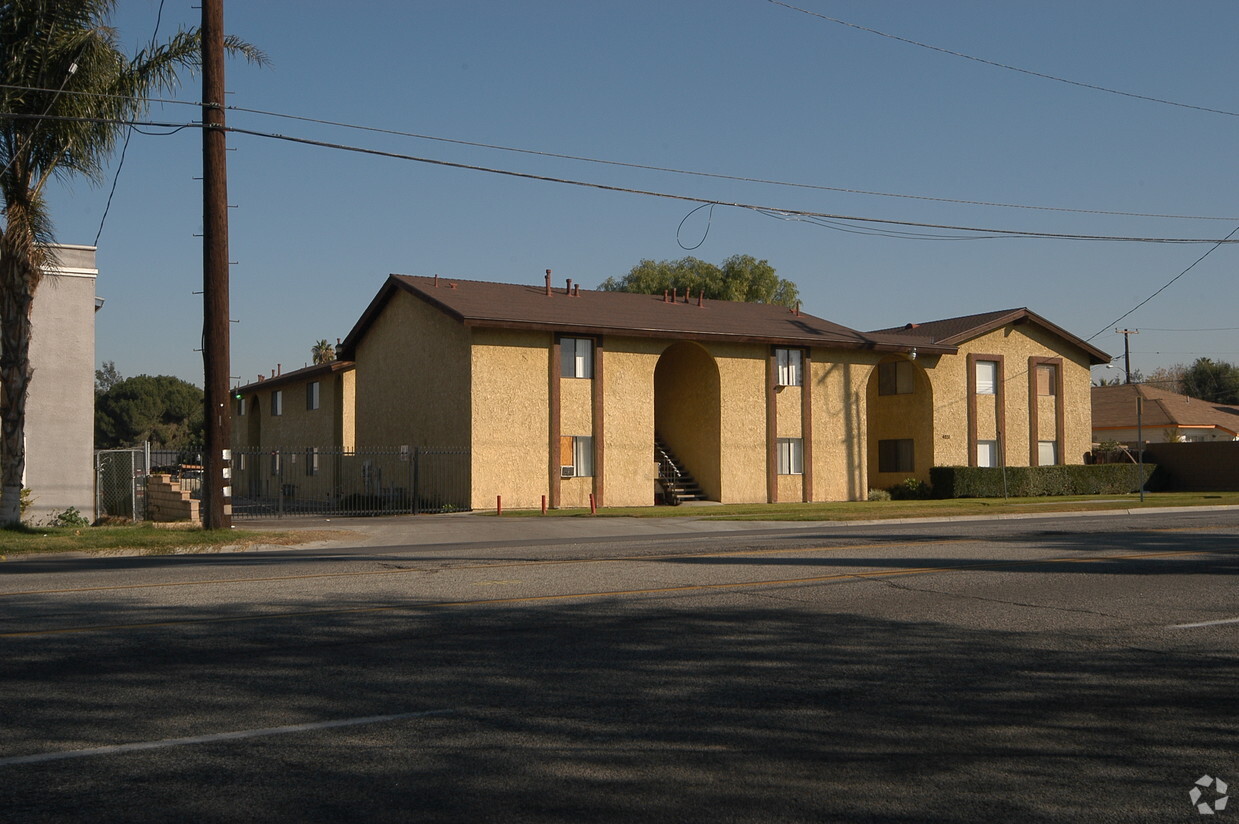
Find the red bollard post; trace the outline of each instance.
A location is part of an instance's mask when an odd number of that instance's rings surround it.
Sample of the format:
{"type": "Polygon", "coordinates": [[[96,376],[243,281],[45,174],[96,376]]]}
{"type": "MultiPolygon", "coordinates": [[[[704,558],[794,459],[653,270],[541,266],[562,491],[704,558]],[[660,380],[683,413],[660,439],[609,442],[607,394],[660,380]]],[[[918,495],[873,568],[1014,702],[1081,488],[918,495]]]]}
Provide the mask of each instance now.
{"type": "Polygon", "coordinates": [[[544,516],[547,512],[547,500],[546,495],[541,495],[541,511],[544,516]]]}
{"type": "Polygon", "coordinates": [[[502,500],[501,495],[496,495],[496,503],[497,515],[502,515],[502,500]]]}
{"type": "Polygon", "coordinates": [[[596,502],[594,494],[590,492],[589,500],[591,515],[596,515],[596,502]]]}

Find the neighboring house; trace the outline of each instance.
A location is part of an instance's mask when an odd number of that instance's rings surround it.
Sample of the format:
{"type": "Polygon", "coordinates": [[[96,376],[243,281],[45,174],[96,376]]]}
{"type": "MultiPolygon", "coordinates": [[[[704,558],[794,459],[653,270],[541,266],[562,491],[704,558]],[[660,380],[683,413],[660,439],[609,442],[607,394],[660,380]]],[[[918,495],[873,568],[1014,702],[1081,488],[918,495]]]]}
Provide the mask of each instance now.
{"type": "Polygon", "coordinates": [[[32,326],[29,357],[32,370],[25,415],[25,486],[31,490],[32,505],[23,518],[30,523],[44,522],[72,507],[89,520],[95,515],[94,428],[95,312],[103,305],[96,295],[96,250],[94,246],[58,245],[53,250],[60,265],[44,274],[35,293],[31,314],[32,326]]]}
{"type": "Polygon", "coordinates": [[[1143,384],[1092,387],[1093,440],[1097,443],[1113,441],[1134,447],[1140,438],[1145,443],[1224,441],[1239,440],[1239,406],[1212,403],[1143,384]],[[1137,427],[1137,398],[1142,402],[1139,437],[1137,427]]]}
{"type": "MultiPolygon", "coordinates": [[[[498,495],[510,507],[583,506],[592,494],[599,506],[650,505],[657,490],[656,442],[697,479],[707,499],[726,502],[863,500],[869,488],[890,486],[911,477],[926,480],[933,465],[1019,465],[1081,462],[1090,445],[1089,367],[1110,357],[1025,308],[864,333],[782,306],[608,292],[536,286],[392,275],[338,349],[341,357],[355,364],[355,446],[361,448],[467,447],[471,450],[469,487],[474,508],[492,508],[498,495]]],[[[267,428],[268,410],[259,439],[239,418],[234,424],[237,446],[301,446],[267,428]]],[[[278,387],[269,380],[241,388],[262,397],[278,387]]],[[[278,377],[284,387],[303,384],[302,371],[278,377]]]]}

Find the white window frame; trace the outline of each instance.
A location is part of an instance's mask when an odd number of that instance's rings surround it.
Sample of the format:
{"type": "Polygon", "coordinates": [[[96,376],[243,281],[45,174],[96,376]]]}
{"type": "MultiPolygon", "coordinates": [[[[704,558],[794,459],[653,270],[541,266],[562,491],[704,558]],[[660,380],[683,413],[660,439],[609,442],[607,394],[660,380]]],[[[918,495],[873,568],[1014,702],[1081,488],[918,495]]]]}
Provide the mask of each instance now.
{"type": "Polygon", "coordinates": [[[274,390],[272,394],[271,416],[282,416],[283,412],[283,390],[274,390]]]}
{"type": "Polygon", "coordinates": [[[1038,440],[1038,466],[1051,466],[1059,464],[1058,443],[1056,440],[1038,440]],[[1049,460],[1045,460],[1048,456],[1049,460]]]}
{"type": "Polygon", "coordinates": [[[785,348],[775,348],[777,386],[803,386],[803,353],[801,349],[785,348]]]}
{"type": "Polygon", "coordinates": [[[778,438],[776,444],[776,473],[780,475],[804,475],[803,456],[803,438],[778,438]]]}
{"type": "Polygon", "coordinates": [[[999,376],[998,361],[990,360],[976,360],[975,365],[976,395],[996,395],[999,376]]]}
{"type": "Polygon", "coordinates": [[[307,384],[307,392],[306,397],[307,407],[307,411],[312,411],[320,409],[321,389],[319,381],[312,381],[307,384]]]}
{"type": "Polygon", "coordinates": [[[998,453],[998,444],[997,440],[977,440],[977,467],[995,468],[999,466],[998,453]]]}
{"type": "Polygon", "coordinates": [[[594,340],[587,338],[562,338],[560,342],[561,356],[561,377],[588,379],[593,378],[593,358],[594,340]]]}

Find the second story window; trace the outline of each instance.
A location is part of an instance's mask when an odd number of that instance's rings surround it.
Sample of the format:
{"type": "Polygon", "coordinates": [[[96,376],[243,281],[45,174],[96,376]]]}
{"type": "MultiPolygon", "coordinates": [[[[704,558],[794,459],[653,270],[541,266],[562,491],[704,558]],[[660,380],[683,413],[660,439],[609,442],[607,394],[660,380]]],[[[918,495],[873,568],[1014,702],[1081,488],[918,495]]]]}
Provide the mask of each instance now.
{"type": "Polygon", "coordinates": [[[272,392],[271,411],[272,416],[281,416],[283,412],[282,394],[282,390],[276,390],[272,392]]]}
{"type": "Polygon", "coordinates": [[[775,348],[777,386],[802,386],[802,351],[798,349],[775,348]]]}
{"type": "Polygon", "coordinates": [[[913,364],[909,361],[902,360],[882,363],[878,365],[878,393],[883,396],[914,393],[915,379],[913,369],[913,364]]]}
{"type": "Polygon", "coordinates": [[[564,338],[560,340],[561,356],[561,376],[572,378],[592,378],[593,341],[585,338],[564,338]]]}
{"type": "Polygon", "coordinates": [[[998,361],[978,360],[975,365],[976,373],[976,395],[995,395],[998,381],[998,361]]]}
{"type": "Polygon", "coordinates": [[[314,381],[307,384],[306,389],[306,406],[307,410],[311,411],[319,409],[320,405],[320,382],[314,381]]]}

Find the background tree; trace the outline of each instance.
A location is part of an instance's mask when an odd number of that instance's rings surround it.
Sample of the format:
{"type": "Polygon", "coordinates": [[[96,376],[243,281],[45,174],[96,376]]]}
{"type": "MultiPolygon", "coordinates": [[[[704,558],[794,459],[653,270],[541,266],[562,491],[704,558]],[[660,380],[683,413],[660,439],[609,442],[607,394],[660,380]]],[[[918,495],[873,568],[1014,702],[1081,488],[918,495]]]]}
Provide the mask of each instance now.
{"type": "Polygon", "coordinates": [[[1188,367],[1184,364],[1175,364],[1167,367],[1159,367],[1153,370],[1147,378],[1141,381],[1167,391],[1183,394],[1182,378],[1188,367]]]}
{"type": "Polygon", "coordinates": [[[335,353],[334,346],[325,339],[320,339],[312,348],[312,356],[314,364],[328,363],[335,360],[335,353]]]}
{"type": "Polygon", "coordinates": [[[204,437],[203,407],[204,394],[202,389],[176,377],[139,375],[118,382],[96,398],[95,423],[95,448],[112,448],[138,446],[148,441],[160,448],[187,451],[201,451],[204,437]]]}
{"type": "Polygon", "coordinates": [[[95,390],[96,398],[109,390],[123,379],[122,375],[117,370],[113,361],[107,361],[102,363],[101,368],[95,371],[95,380],[96,378],[95,390]]]}
{"type": "MultiPolygon", "coordinates": [[[[175,89],[178,69],[197,67],[201,63],[199,31],[181,31],[163,44],[153,43],[131,59],[119,49],[117,32],[107,24],[116,0],[8,0],[0,4],[0,184],[5,224],[0,231],[0,374],[4,390],[0,399],[0,526],[20,523],[20,484],[24,469],[24,429],[27,394],[32,375],[29,362],[30,310],[42,272],[55,264],[51,221],[42,192],[51,176],[100,178],[104,163],[130,122],[148,110],[147,95],[175,89]]],[[[231,37],[227,47],[259,63],[265,60],[259,51],[231,37]]]]}
{"type": "Polygon", "coordinates": [[[1215,362],[1208,358],[1199,358],[1182,373],[1181,381],[1183,394],[1210,402],[1235,405],[1239,403],[1239,367],[1227,362],[1215,362]]]}
{"type": "Polygon", "coordinates": [[[735,255],[726,259],[720,266],[691,257],[664,261],[643,260],[622,278],[609,277],[599,286],[599,290],[657,294],[675,289],[680,293],[686,292],[694,297],[703,292],[707,299],[741,301],[794,306],[800,298],[795,283],[778,277],[774,268],[765,260],[760,260],[748,255],[735,255]]]}

